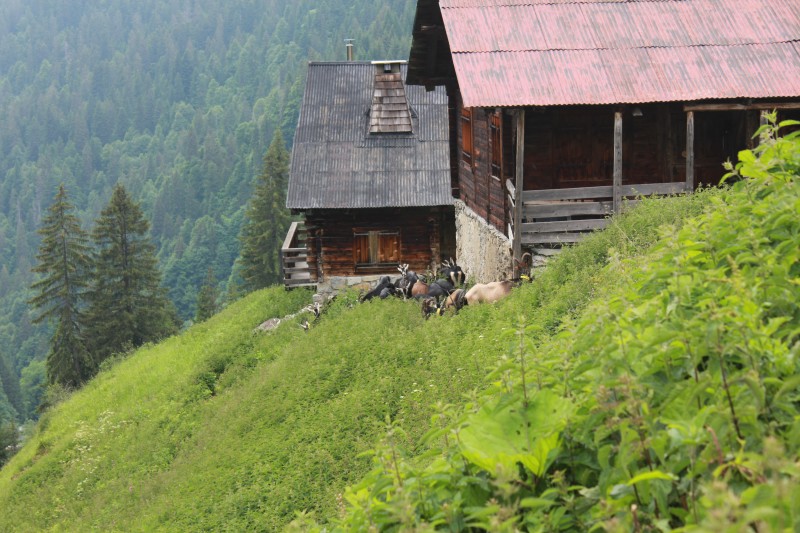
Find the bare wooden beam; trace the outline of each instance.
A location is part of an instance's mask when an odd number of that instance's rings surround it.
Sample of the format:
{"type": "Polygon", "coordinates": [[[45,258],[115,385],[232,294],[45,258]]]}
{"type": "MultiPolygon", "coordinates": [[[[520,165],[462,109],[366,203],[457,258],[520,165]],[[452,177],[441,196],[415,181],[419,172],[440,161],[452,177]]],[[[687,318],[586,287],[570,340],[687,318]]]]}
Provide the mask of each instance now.
{"type": "Polygon", "coordinates": [[[694,145],[695,128],[694,121],[694,112],[692,111],[687,112],[686,155],[686,188],[687,192],[692,192],[694,189],[694,176],[695,168],[694,145]]]}
{"type": "Polygon", "coordinates": [[[744,104],[732,103],[722,103],[718,104],[688,104],[684,105],[684,112],[701,111],[744,111],[748,109],[748,106],[744,104]]]}
{"type": "Polygon", "coordinates": [[[718,103],[696,104],[688,104],[684,105],[684,111],[735,111],[758,110],[789,109],[800,109],[800,102],[760,102],[751,104],[731,103],[718,103]]]}
{"type": "Polygon", "coordinates": [[[622,131],[622,112],[616,112],[614,122],[614,148],[613,171],[613,192],[613,209],[614,213],[619,213],[621,208],[622,186],[622,144],[623,140],[622,131]]]}
{"type": "MultiPolygon", "coordinates": [[[[524,171],[525,129],[525,108],[516,110],[516,156],[515,179],[515,189],[519,195],[524,189],[524,171]]],[[[512,254],[515,261],[521,260],[522,235],[521,226],[523,201],[516,201],[514,208],[512,254]]]]}

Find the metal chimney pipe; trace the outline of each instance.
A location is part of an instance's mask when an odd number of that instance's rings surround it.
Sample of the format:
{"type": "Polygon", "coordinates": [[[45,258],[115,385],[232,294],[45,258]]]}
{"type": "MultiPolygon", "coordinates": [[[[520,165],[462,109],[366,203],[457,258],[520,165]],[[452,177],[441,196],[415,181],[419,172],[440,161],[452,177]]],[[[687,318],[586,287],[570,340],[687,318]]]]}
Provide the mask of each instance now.
{"type": "Polygon", "coordinates": [[[347,56],[347,61],[353,61],[353,45],[354,39],[345,39],[347,56]]]}

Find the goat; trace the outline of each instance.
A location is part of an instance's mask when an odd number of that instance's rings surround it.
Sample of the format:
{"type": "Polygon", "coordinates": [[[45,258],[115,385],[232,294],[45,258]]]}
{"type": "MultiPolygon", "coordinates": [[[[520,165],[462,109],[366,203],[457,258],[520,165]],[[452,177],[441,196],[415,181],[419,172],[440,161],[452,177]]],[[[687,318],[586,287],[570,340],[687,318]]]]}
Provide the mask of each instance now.
{"type": "Polygon", "coordinates": [[[508,279],[503,281],[497,281],[486,284],[477,284],[468,290],[460,289],[454,290],[445,300],[442,305],[443,309],[453,308],[457,311],[466,305],[474,305],[478,303],[493,303],[505,297],[510,293],[514,283],[508,279]]]}
{"type": "Polygon", "coordinates": [[[423,317],[427,319],[431,314],[442,315],[443,310],[437,303],[437,299],[430,297],[426,297],[422,299],[421,306],[423,317]]]}
{"type": "Polygon", "coordinates": [[[442,262],[442,268],[439,275],[451,282],[453,286],[461,286],[466,280],[466,276],[460,266],[451,258],[442,262]]]}
{"type": "Polygon", "coordinates": [[[382,276],[379,280],[377,286],[361,298],[361,302],[368,301],[377,296],[384,299],[395,291],[395,285],[391,281],[389,276],[382,276]]]}
{"type": "Polygon", "coordinates": [[[493,303],[509,295],[513,286],[513,282],[509,280],[491,282],[486,284],[477,284],[468,290],[464,297],[468,304],[472,305],[476,303],[493,303]]]}
{"type": "Polygon", "coordinates": [[[517,275],[516,281],[523,283],[532,281],[531,274],[533,259],[532,261],[532,256],[529,252],[525,252],[522,256],[520,260],[515,260],[515,271],[517,275]]]}

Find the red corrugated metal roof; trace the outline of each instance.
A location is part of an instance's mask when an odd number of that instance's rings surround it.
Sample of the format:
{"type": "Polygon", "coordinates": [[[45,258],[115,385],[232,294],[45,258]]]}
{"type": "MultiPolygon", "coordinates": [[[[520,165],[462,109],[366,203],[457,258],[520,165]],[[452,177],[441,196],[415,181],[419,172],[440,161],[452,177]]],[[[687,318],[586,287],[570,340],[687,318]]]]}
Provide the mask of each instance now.
{"type": "Polygon", "coordinates": [[[573,104],[632,103],[720,98],[800,96],[800,0],[736,0],[734,8],[730,0],[592,0],[439,0],[464,106],[566,105],[573,104]]]}

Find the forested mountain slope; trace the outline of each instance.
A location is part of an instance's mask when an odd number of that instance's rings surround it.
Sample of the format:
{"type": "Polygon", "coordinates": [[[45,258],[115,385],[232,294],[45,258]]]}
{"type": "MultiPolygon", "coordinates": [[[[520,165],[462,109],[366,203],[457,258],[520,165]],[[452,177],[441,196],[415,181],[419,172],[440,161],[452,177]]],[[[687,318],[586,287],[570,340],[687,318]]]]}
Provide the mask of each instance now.
{"type": "Polygon", "coordinates": [[[0,395],[0,424],[8,415],[12,403],[20,420],[33,416],[44,371],[42,360],[47,352],[46,328],[32,325],[27,302],[39,236],[35,233],[59,183],[64,182],[87,230],[120,180],[152,221],[152,233],[170,294],[184,319],[192,317],[197,292],[211,266],[224,292],[239,248],[237,238],[254,178],[260,173],[262,157],[277,127],[291,145],[307,60],[344,59],[344,38],[355,38],[357,59],[404,58],[408,54],[413,0],[233,0],[219,3],[206,0],[116,0],[108,3],[83,0],[4,0],[0,15],[0,353],[13,375],[22,378],[21,392],[6,390],[0,395]]]}

